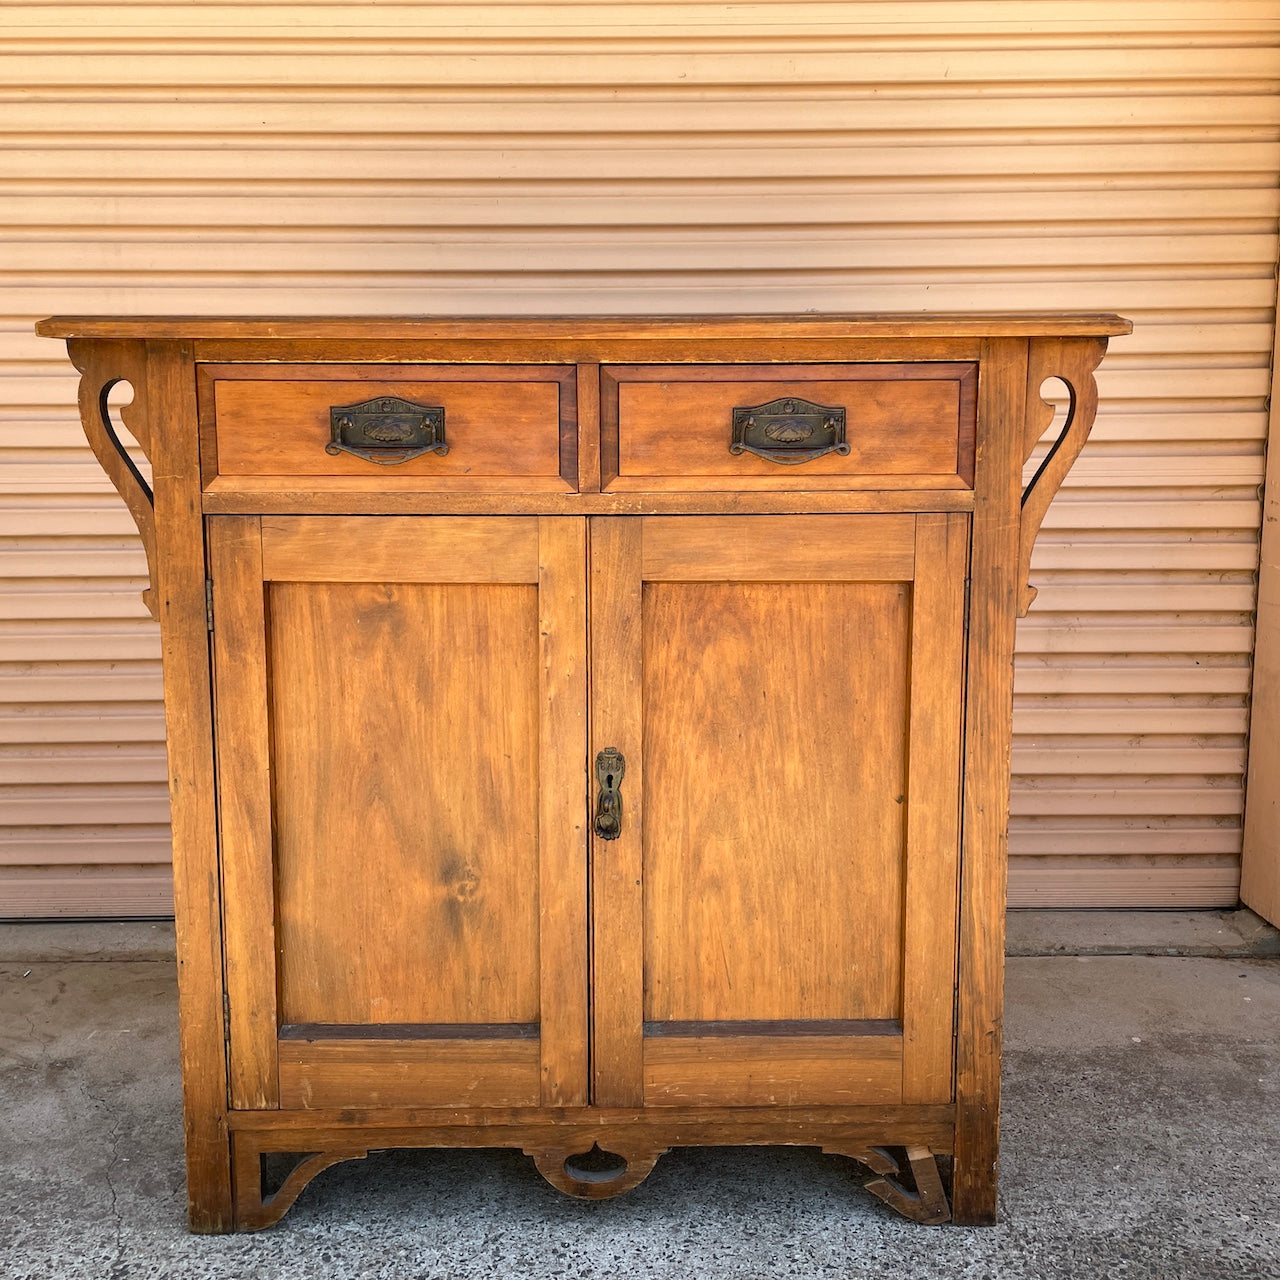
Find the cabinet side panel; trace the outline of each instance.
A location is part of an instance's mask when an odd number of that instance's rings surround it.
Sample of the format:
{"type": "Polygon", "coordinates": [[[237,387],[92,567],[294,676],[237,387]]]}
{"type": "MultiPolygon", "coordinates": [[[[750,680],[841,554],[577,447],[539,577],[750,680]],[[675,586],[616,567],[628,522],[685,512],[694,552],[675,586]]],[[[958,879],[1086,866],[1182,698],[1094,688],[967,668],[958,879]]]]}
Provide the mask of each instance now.
{"type": "Polygon", "coordinates": [[[214,784],[210,665],[205,595],[206,572],[203,525],[199,496],[199,454],[194,371],[190,343],[149,344],[147,386],[153,446],[153,481],[158,542],[157,569],[171,803],[183,1093],[189,1223],[194,1232],[225,1232],[233,1226],[230,1148],[226,1125],[227,1079],[223,1017],[222,945],[214,784]]]}
{"type": "Polygon", "coordinates": [[[1027,343],[1014,340],[992,340],[985,347],[979,382],[979,442],[976,461],[965,740],[965,776],[957,1012],[956,1140],[953,1211],[956,1222],[973,1225],[995,1221],[1003,990],[1014,631],[1017,597],[1020,480],[1027,368],[1027,343]]]}
{"type": "Polygon", "coordinates": [[[524,1023],[538,1019],[538,723],[538,600],[534,585],[274,582],[268,595],[276,774],[278,915],[282,1021],[289,1023],[524,1023]]]}
{"type": "Polygon", "coordinates": [[[910,587],[904,582],[709,582],[647,582],[644,587],[646,1020],[655,1022],[768,1019],[897,1019],[901,997],[907,643],[910,587]]]}

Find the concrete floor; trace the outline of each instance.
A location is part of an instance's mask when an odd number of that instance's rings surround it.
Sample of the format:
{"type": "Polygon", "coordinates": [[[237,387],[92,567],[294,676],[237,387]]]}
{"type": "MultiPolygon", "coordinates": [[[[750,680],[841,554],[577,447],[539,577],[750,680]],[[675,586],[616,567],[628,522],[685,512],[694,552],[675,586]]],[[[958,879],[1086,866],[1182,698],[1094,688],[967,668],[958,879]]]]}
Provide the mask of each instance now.
{"type": "MultiPolygon", "coordinates": [[[[1114,916],[1073,954],[1022,954],[1009,959],[1001,1224],[991,1229],[925,1228],[905,1222],[858,1188],[858,1166],[803,1149],[673,1151],[640,1188],[617,1200],[585,1205],[554,1193],[519,1153],[389,1152],[322,1173],[280,1225],[257,1236],[202,1238],[185,1233],[173,963],[160,926],[0,926],[0,1277],[7,1280],[235,1277],[290,1278],[635,1277],[980,1278],[996,1280],[1273,1280],[1280,1275],[1280,958],[1265,954],[1275,935],[1242,950],[1230,939],[1249,930],[1198,924],[1209,954],[1174,957],[1179,929],[1145,922],[1139,929],[1114,916]],[[1105,954],[1138,935],[1149,937],[1145,955],[1105,954]]],[[[1034,950],[1036,929],[1022,922],[1010,934],[1034,950]]],[[[1061,922],[1048,928],[1055,953],[1063,944],[1061,922]]]]}

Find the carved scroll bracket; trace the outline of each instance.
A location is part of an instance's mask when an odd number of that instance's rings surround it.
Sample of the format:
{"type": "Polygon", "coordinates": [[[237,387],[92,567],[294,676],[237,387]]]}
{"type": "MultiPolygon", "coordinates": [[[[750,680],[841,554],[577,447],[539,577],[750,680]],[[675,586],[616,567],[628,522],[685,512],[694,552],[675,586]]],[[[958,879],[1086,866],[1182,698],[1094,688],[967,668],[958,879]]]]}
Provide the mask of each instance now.
{"type": "Polygon", "coordinates": [[[1037,593],[1029,583],[1032,548],[1049,505],[1086,442],[1097,410],[1097,387],[1093,374],[1107,349],[1107,339],[1042,339],[1031,344],[1028,368],[1027,420],[1025,426],[1023,457],[1027,460],[1054,417],[1054,405],[1041,397],[1045,381],[1058,378],[1067,386],[1070,396],[1068,414],[1062,430],[1024,490],[1021,503],[1018,617],[1025,617],[1037,593]]]}
{"type": "Polygon", "coordinates": [[[71,361],[80,372],[79,407],[83,429],[97,459],[128,506],[140,533],[148,565],[149,585],[142,593],[142,600],[153,617],[158,617],[158,604],[155,593],[156,575],[156,545],[153,492],[150,485],[126,450],[111,419],[107,400],[115,384],[126,381],[133,389],[133,401],[120,411],[122,422],[137,441],[148,460],[152,455],[146,400],[146,343],[136,340],[69,339],[68,350],[71,361]]]}
{"type": "Polygon", "coordinates": [[[823,1144],[823,1151],[829,1154],[845,1156],[866,1166],[879,1176],[865,1183],[865,1189],[911,1220],[926,1225],[940,1225],[951,1220],[951,1212],[937,1167],[936,1158],[929,1148],[921,1146],[909,1146],[903,1149],[912,1186],[902,1184],[903,1165],[885,1147],[823,1144]]]}
{"type": "Polygon", "coordinates": [[[294,1203],[306,1185],[321,1172],[341,1162],[367,1158],[368,1148],[356,1147],[324,1150],[316,1152],[280,1153],[283,1158],[289,1158],[293,1165],[278,1186],[269,1190],[265,1158],[271,1153],[263,1149],[250,1134],[236,1135],[233,1147],[236,1229],[242,1231],[258,1231],[277,1223],[294,1203]]]}

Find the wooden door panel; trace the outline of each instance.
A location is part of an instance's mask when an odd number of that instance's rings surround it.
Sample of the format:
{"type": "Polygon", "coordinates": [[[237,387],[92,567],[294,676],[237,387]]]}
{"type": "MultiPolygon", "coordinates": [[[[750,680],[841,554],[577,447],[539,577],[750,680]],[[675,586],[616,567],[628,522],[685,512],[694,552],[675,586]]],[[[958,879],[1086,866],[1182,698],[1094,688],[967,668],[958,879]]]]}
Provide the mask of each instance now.
{"type": "Polygon", "coordinates": [[[232,1027],[232,1057],[251,1079],[274,1071],[280,1106],[319,1106],[342,1093],[367,1105],[521,1105],[586,1098],[585,705],[584,521],[571,519],[298,519],[210,520],[215,566],[236,529],[238,556],[258,528],[257,574],[214,577],[220,742],[254,735],[242,768],[230,751],[220,784],[224,814],[236,815],[239,785],[261,796],[263,783],[248,772],[269,765],[269,813],[261,802],[238,825],[254,834],[225,850],[232,880],[267,849],[275,883],[266,902],[260,891],[247,912],[228,895],[228,921],[257,939],[261,989],[232,992],[233,1005],[270,994],[271,1026],[232,1027]],[[466,549],[480,546],[496,553],[474,564],[466,549]],[[217,638],[223,628],[238,638],[224,653],[217,638]]]}
{"type": "Polygon", "coordinates": [[[951,1096],[951,1041],[958,855],[960,667],[968,519],[941,516],[671,517],[593,521],[593,749],[616,745],[627,757],[622,838],[594,843],[595,1096],[625,1105],[944,1101],[951,1096]],[[630,694],[596,694],[601,673],[617,674],[630,694]]]}
{"type": "Polygon", "coordinates": [[[645,1022],[775,1019],[896,1019],[900,1002],[906,706],[906,631],[909,621],[909,587],[902,583],[659,582],[644,585],[645,1022]]]}
{"type": "Polygon", "coordinates": [[[536,1023],[538,1013],[537,842],[538,821],[537,592],[533,585],[272,582],[267,591],[274,739],[279,987],[283,1024],[536,1023]]]}

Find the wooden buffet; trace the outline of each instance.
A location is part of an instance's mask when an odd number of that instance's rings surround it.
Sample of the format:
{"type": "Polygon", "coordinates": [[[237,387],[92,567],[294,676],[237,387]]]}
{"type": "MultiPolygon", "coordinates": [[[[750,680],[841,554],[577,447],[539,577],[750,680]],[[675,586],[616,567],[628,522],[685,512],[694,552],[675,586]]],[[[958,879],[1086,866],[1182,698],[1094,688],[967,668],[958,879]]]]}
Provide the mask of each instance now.
{"type": "Polygon", "coordinates": [[[404,319],[53,318],[37,331],[69,340],[87,438],[137,520],[150,566],[149,606],[162,625],[171,784],[190,1223],[194,1231],[252,1230],[276,1222],[318,1170],[379,1148],[514,1146],[562,1192],[593,1199],[633,1188],[673,1145],[802,1144],[845,1155],[873,1170],[869,1190],[920,1222],[994,1221],[1014,620],[1029,605],[1028,558],[1041,518],[1092,426],[1095,366],[1127,322],[1111,315],[802,316],[688,318],[404,319]],[[1070,387],[1072,408],[1059,439],[1024,487],[1024,466],[1053,417],[1041,385],[1056,376],[1070,387]],[[149,475],[122,449],[106,400],[118,380],[135,392],[122,418],[150,462],[149,475]],[[284,1152],[295,1161],[278,1185],[271,1175],[284,1152]]]}

